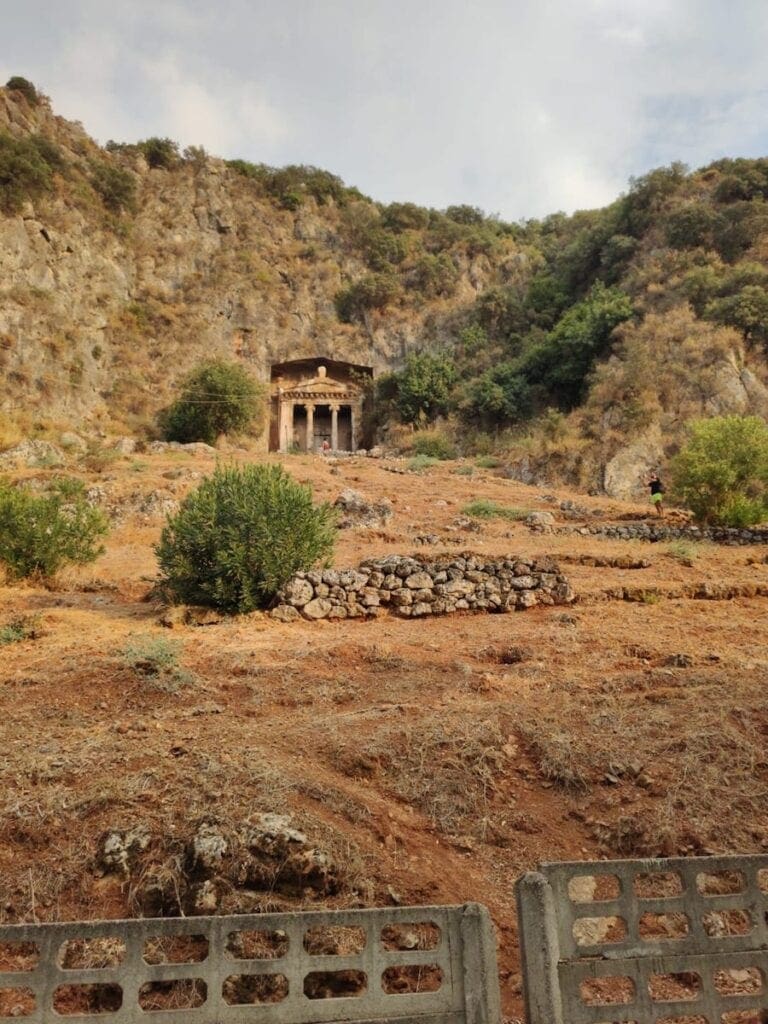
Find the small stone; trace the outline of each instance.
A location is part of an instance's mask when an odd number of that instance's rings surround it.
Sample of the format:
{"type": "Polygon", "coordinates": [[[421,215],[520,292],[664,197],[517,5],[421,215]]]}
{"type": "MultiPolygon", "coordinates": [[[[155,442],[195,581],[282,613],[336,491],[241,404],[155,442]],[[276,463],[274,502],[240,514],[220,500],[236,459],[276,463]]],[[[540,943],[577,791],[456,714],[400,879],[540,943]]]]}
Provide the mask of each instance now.
{"type": "Polygon", "coordinates": [[[289,605],[279,605],[270,612],[270,617],[280,622],[289,623],[298,620],[301,616],[297,609],[289,605]]]}

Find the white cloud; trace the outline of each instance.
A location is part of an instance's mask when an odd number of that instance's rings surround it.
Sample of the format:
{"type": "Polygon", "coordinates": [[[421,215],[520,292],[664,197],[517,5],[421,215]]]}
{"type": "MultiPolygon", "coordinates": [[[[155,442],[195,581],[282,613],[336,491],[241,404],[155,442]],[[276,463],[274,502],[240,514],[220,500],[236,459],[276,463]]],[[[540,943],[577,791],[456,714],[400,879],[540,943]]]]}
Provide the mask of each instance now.
{"type": "Polygon", "coordinates": [[[610,202],[632,176],[679,157],[696,166],[727,153],[752,155],[765,150],[768,137],[768,66],[764,59],[768,33],[768,4],[755,0],[635,0],[419,0],[221,0],[216,6],[199,0],[136,0],[113,8],[98,0],[26,0],[5,17],[7,50],[15,55],[10,73],[26,74],[52,94],[56,111],[80,120],[102,141],[164,135],[226,155],[278,163],[307,162],[326,167],[380,200],[409,199],[435,206],[464,201],[512,218],[610,202]]]}

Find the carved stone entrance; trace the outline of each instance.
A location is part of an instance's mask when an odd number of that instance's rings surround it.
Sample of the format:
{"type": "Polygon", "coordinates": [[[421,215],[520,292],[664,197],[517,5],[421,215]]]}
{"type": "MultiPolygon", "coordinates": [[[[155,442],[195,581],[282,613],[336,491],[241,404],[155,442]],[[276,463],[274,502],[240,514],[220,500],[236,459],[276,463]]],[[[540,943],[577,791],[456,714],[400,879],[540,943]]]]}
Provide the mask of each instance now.
{"type": "Polygon", "coordinates": [[[271,393],[272,421],[270,427],[270,450],[288,451],[295,450],[310,452],[324,450],[353,451],[359,445],[362,416],[364,375],[371,376],[371,369],[340,363],[331,363],[333,376],[329,375],[325,362],[320,360],[301,360],[273,367],[271,393]],[[301,378],[308,371],[313,375],[301,378]]]}

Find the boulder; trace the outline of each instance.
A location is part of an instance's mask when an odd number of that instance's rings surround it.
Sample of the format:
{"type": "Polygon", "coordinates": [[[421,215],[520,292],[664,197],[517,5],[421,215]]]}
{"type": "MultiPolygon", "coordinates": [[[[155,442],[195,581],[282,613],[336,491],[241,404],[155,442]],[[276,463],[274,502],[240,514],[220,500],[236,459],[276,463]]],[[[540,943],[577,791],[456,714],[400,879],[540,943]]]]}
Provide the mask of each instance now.
{"type": "Polygon", "coordinates": [[[348,488],[341,492],[333,504],[340,511],[339,528],[370,527],[382,527],[392,518],[393,512],[391,503],[387,499],[373,500],[352,489],[348,488]]]}
{"type": "Polygon", "coordinates": [[[325,598],[315,598],[304,605],[301,610],[302,615],[307,619],[312,620],[320,620],[328,617],[333,607],[331,601],[325,598]]]}
{"type": "Polygon", "coordinates": [[[7,469],[24,467],[35,468],[45,468],[62,465],[64,461],[64,455],[60,448],[46,441],[25,439],[12,447],[0,453],[0,467],[7,469]]]}

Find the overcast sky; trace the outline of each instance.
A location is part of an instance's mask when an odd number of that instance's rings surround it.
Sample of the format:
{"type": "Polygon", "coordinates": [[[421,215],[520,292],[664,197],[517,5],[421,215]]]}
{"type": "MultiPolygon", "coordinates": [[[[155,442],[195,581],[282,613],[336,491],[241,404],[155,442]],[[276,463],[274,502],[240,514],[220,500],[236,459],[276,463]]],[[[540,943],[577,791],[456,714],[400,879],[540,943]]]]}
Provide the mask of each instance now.
{"type": "Polygon", "coordinates": [[[0,83],[14,73],[28,77],[52,99],[55,112],[80,121],[97,140],[133,141],[156,134],[203,146],[212,154],[277,164],[306,162],[331,170],[379,201],[408,200],[439,208],[465,202],[510,219],[603,205],[624,190],[629,177],[679,158],[695,168],[723,155],[755,156],[768,154],[768,0],[207,0],[0,0],[0,83]]]}

